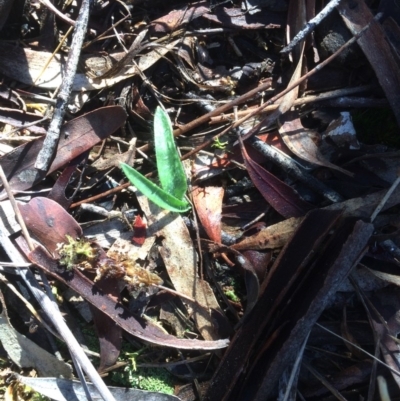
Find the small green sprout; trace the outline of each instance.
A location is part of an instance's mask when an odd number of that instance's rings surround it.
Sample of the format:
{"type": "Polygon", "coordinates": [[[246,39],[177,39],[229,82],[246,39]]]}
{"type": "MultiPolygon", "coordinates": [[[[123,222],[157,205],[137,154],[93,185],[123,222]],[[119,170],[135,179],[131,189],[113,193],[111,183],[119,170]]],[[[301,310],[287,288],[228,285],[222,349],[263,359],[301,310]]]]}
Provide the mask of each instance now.
{"type": "Polygon", "coordinates": [[[222,150],[225,150],[228,143],[229,143],[228,141],[222,142],[221,143],[220,138],[215,138],[213,143],[212,146],[214,148],[222,150]]]}
{"type": "Polygon", "coordinates": [[[224,290],[224,292],[228,299],[232,300],[234,302],[240,302],[240,300],[237,296],[233,290],[224,290]]]}
{"type": "Polygon", "coordinates": [[[142,348],[134,352],[125,352],[125,356],[127,357],[131,364],[133,371],[136,372],[137,370],[136,360],[140,354],[144,352],[147,348],[145,347],[142,348]]]}
{"type": "Polygon", "coordinates": [[[187,188],[187,181],[185,172],[175,145],[172,127],[168,114],[159,107],[157,107],[154,118],[154,142],[158,173],[161,187],[152,182],[127,164],[121,162],[121,168],[128,179],[134,186],[154,203],[163,208],[175,212],[184,212],[190,209],[190,203],[186,200],[185,195],[187,188]]]}

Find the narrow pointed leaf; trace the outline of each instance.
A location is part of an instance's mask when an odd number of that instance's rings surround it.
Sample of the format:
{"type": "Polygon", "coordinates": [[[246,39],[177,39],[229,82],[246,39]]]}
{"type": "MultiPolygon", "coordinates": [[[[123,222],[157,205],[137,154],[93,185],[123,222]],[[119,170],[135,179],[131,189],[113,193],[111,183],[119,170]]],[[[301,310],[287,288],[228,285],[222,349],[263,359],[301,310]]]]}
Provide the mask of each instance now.
{"type": "Polygon", "coordinates": [[[175,145],[172,127],[168,114],[159,107],[157,107],[154,118],[154,137],[157,166],[160,182],[163,190],[179,200],[183,199],[187,189],[187,181],[184,169],[175,145]]]}
{"type": "Polygon", "coordinates": [[[277,178],[251,159],[248,154],[242,141],[241,146],[244,163],[251,179],[262,195],[273,208],[279,213],[286,218],[304,216],[312,207],[312,206],[300,198],[296,191],[277,178]]]}
{"type": "Polygon", "coordinates": [[[131,167],[125,163],[121,163],[121,167],[124,173],[131,183],[141,192],[153,202],[162,208],[170,211],[177,212],[184,212],[190,209],[190,205],[185,199],[181,200],[173,196],[169,193],[162,189],[131,167]]]}

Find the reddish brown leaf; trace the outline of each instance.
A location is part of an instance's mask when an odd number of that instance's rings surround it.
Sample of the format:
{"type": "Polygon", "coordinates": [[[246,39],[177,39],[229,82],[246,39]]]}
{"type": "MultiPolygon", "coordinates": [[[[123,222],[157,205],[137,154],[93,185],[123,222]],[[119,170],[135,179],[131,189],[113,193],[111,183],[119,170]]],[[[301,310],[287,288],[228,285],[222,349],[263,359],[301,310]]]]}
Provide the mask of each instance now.
{"type": "MultiPolygon", "coordinates": [[[[107,288],[103,288],[101,282],[95,284],[85,276],[77,269],[67,270],[59,265],[42,246],[38,246],[34,251],[30,252],[22,238],[19,243],[29,260],[36,264],[49,274],[63,282],[102,312],[120,327],[137,337],[154,344],[186,349],[211,349],[224,348],[227,344],[226,340],[207,341],[178,339],[172,336],[164,334],[158,327],[147,324],[145,320],[130,313],[107,288]]],[[[21,208],[21,212],[29,230],[37,236],[40,241],[49,246],[50,250],[55,249],[58,243],[65,241],[65,234],[68,233],[74,238],[81,236],[80,226],[60,205],[46,198],[35,198],[21,208]]],[[[112,352],[113,348],[117,350],[118,344],[114,342],[114,347],[110,344],[107,349],[112,352]]],[[[111,357],[107,356],[106,360],[110,361],[111,357]]]]}
{"type": "MultiPolygon", "coordinates": [[[[98,370],[100,372],[115,364],[120,354],[122,343],[122,330],[113,319],[112,319],[101,310],[91,304],[90,307],[96,332],[98,336],[100,348],[100,362],[98,370]]],[[[112,278],[105,280],[99,280],[96,284],[102,291],[117,300],[120,300],[119,288],[117,280],[112,278]]]]}
{"type": "Polygon", "coordinates": [[[146,238],[146,228],[147,226],[145,222],[141,217],[140,215],[137,215],[134,222],[133,227],[134,231],[134,235],[132,238],[132,242],[139,246],[143,245],[144,242],[146,238]]]}
{"type": "MultiPolygon", "coordinates": [[[[59,204],[48,198],[37,197],[33,199],[26,205],[19,204],[19,208],[25,222],[31,233],[35,235],[36,239],[51,252],[54,257],[58,257],[57,246],[66,241],[66,234],[75,239],[83,236],[81,228],[74,218],[65,211],[59,204]]],[[[101,311],[93,307],[92,312],[95,327],[98,334],[100,346],[100,370],[105,368],[114,364],[118,358],[122,342],[122,334],[121,330],[112,319],[101,311]]],[[[110,280],[98,282],[99,288],[104,292],[118,299],[119,297],[119,292],[116,280],[110,280]]]]}
{"type": "Polygon", "coordinates": [[[144,319],[138,316],[134,316],[130,311],[112,297],[106,294],[96,285],[86,277],[78,270],[67,271],[63,268],[60,268],[58,264],[43,248],[39,246],[33,252],[25,251],[29,260],[41,268],[47,273],[59,280],[81,295],[85,299],[112,319],[118,325],[132,335],[146,341],[157,345],[185,349],[210,350],[227,347],[228,340],[205,341],[188,339],[180,339],[165,333],[155,325],[149,323],[144,319]]]}
{"type": "Polygon", "coordinates": [[[290,187],[281,181],[258,164],[253,161],[249,156],[243,144],[241,146],[244,162],[251,179],[262,195],[273,208],[279,213],[286,218],[303,216],[308,211],[312,208],[312,206],[300,198],[300,196],[290,187]]]}
{"type": "Polygon", "coordinates": [[[222,187],[207,187],[203,188],[199,187],[195,187],[192,193],[193,201],[200,220],[206,232],[210,239],[218,243],[221,243],[221,220],[222,200],[224,195],[224,191],[222,187]]]}
{"type": "Polygon", "coordinates": [[[266,249],[273,249],[283,247],[288,241],[293,234],[294,231],[298,226],[301,220],[297,218],[291,218],[265,228],[231,246],[234,249],[239,251],[249,249],[257,250],[266,249]]]}
{"type": "Polygon", "coordinates": [[[142,121],[146,121],[152,119],[152,114],[151,112],[144,102],[141,96],[141,94],[137,86],[136,85],[132,87],[132,103],[130,111],[129,109],[129,114],[133,117],[139,117],[142,121]]]}
{"type": "Polygon", "coordinates": [[[115,364],[119,357],[122,344],[122,329],[109,317],[100,310],[92,305],[89,306],[92,314],[95,329],[99,340],[100,348],[100,363],[98,370],[100,373],[109,367],[115,364]]]}
{"type": "Polygon", "coordinates": [[[57,248],[58,244],[66,242],[66,235],[77,238],[82,236],[82,231],[80,226],[70,214],[66,211],[57,203],[47,198],[41,197],[35,197],[27,204],[18,204],[21,213],[26,225],[30,231],[43,246],[54,256],[58,256],[57,248]]]}
{"type": "Polygon", "coordinates": [[[71,161],[61,174],[57,179],[48,195],[48,198],[53,200],[59,204],[65,209],[68,209],[72,202],[74,198],[67,198],[65,192],[68,185],[72,176],[75,172],[79,164],[87,157],[89,152],[83,153],[71,161]]]}
{"type": "MultiPolygon", "coordinates": [[[[77,118],[63,125],[61,129],[61,135],[55,158],[47,174],[49,174],[61,167],[82,153],[90,149],[102,140],[106,138],[118,129],[124,122],[126,118],[126,114],[123,108],[119,106],[110,106],[101,108],[77,118]]],[[[12,190],[17,191],[27,190],[46,176],[34,168],[37,155],[43,145],[44,138],[39,139],[20,146],[0,158],[0,162],[11,186],[12,190]]],[[[6,196],[4,189],[0,193],[0,199],[6,196]]]]}
{"type": "Polygon", "coordinates": [[[262,282],[267,272],[267,268],[272,258],[272,251],[266,252],[261,252],[254,250],[248,250],[243,252],[243,254],[249,261],[252,265],[257,276],[260,282],[262,282]]]}

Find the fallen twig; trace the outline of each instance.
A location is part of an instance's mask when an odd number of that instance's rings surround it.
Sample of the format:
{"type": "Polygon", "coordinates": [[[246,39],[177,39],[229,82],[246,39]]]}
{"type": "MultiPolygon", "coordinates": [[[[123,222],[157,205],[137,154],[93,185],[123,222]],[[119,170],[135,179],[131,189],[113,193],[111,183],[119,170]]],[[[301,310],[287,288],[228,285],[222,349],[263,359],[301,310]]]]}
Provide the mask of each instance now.
{"type": "Polygon", "coordinates": [[[312,19],[306,23],[305,27],[299,32],[285,48],[281,50],[282,54],[288,53],[293,50],[294,47],[299,43],[304,40],[309,33],[327,16],[332,12],[335,7],[339,4],[341,0],[331,0],[321,11],[321,12],[312,19]]]}
{"type": "Polygon", "coordinates": [[[334,203],[342,202],[343,198],[339,194],[328,187],[316,178],[299,167],[291,158],[286,156],[256,137],[253,137],[249,140],[251,145],[269,160],[278,165],[287,173],[296,178],[315,191],[334,203]]]}
{"type": "Polygon", "coordinates": [[[43,171],[47,171],[53,158],[60,136],[60,130],[66,110],[78,64],[79,59],[84,38],[86,33],[89,16],[90,0],[83,0],[79,15],[76,21],[75,29],[72,41],[69,56],[65,68],[65,75],[58,95],[54,113],[48,129],[47,135],[44,141],[42,149],[39,153],[35,164],[35,168],[43,171]]]}

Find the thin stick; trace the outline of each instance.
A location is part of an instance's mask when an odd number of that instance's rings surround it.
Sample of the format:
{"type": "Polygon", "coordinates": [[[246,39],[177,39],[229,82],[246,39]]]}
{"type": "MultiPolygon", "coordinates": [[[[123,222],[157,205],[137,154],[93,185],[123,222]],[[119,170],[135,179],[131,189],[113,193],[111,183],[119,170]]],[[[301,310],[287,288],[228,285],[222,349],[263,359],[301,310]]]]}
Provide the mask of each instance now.
{"type": "Polygon", "coordinates": [[[382,209],[392,194],[399,184],[400,182],[400,172],[398,172],[398,176],[397,177],[391,186],[374,211],[371,216],[371,222],[373,222],[376,217],[382,209]]]}
{"type": "Polygon", "coordinates": [[[65,35],[63,36],[58,45],[45,64],[39,74],[34,81],[33,85],[35,85],[42,75],[48,66],[55,55],[59,50],[69,35],[73,28],[71,25],[67,31],[65,35]]]}
{"type": "Polygon", "coordinates": [[[38,170],[47,171],[55,153],[60,135],[60,130],[66,110],[77,68],[83,42],[86,32],[89,18],[90,0],[83,0],[82,4],[76,24],[69,55],[65,68],[65,74],[57,100],[54,114],[49,126],[47,135],[44,141],[43,146],[38,155],[35,166],[38,170]]]}
{"type": "Polygon", "coordinates": [[[267,90],[271,87],[272,81],[268,80],[256,88],[239,97],[228,103],[223,105],[185,125],[181,126],[174,130],[174,136],[176,137],[185,133],[207,122],[211,118],[231,109],[236,105],[242,104],[260,92],[267,90]]]}
{"type": "Polygon", "coordinates": [[[281,53],[284,54],[288,53],[293,50],[294,47],[299,43],[304,40],[309,33],[314,30],[317,25],[327,16],[332,12],[335,7],[339,4],[341,0],[331,0],[321,11],[321,12],[312,19],[306,23],[305,27],[299,32],[297,34],[292,40],[285,48],[281,50],[281,53]]]}
{"type": "MultiPolygon", "coordinates": [[[[318,102],[322,102],[328,100],[339,98],[358,93],[374,88],[373,84],[347,88],[324,92],[317,95],[310,95],[296,99],[292,105],[295,106],[318,102]]],[[[210,118],[210,125],[215,124],[225,123],[228,121],[234,120],[234,113],[225,114],[210,118]]],[[[252,107],[245,110],[238,111],[238,119],[250,113],[256,107],[252,107]]],[[[276,110],[279,106],[279,102],[268,106],[264,109],[264,113],[276,110]]]]}
{"type": "Polygon", "coordinates": [[[34,247],[33,243],[26,226],[14,197],[8,182],[1,165],[0,166],[0,178],[9,198],[10,202],[15,214],[17,220],[21,228],[24,237],[28,245],[30,250],[33,251],[34,247]]]}
{"type": "Polygon", "coordinates": [[[52,335],[56,337],[60,340],[63,341],[62,337],[60,337],[58,333],[57,333],[45,322],[32,305],[32,304],[25,299],[15,287],[15,286],[8,282],[8,281],[4,275],[0,274],[0,280],[4,282],[7,286],[25,305],[30,312],[41,325],[49,331],[52,335]]]}
{"type": "Polygon", "coordinates": [[[397,370],[393,368],[378,358],[374,355],[368,352],[356,344],[339,335],[327,328],[318,323],[315,323],[315,326],[317,326],[334,336],[340,339],[346,343],[352,345],[350,346],[354,347],[366,355],[374,360],[375,360],[380,364],[384,366],[397,376],[400,376],[400,372],[397,370]]]}

